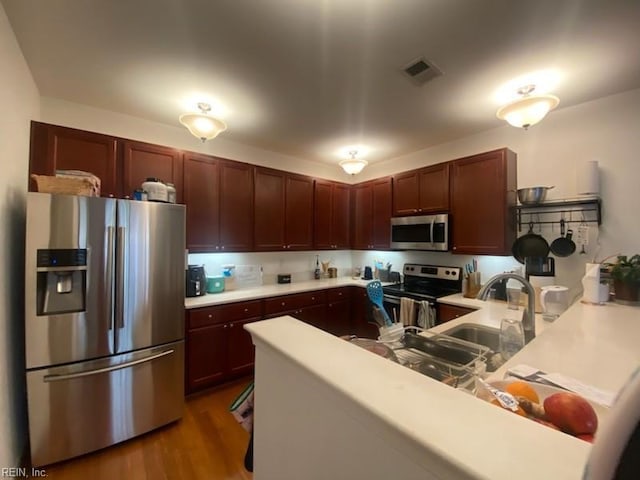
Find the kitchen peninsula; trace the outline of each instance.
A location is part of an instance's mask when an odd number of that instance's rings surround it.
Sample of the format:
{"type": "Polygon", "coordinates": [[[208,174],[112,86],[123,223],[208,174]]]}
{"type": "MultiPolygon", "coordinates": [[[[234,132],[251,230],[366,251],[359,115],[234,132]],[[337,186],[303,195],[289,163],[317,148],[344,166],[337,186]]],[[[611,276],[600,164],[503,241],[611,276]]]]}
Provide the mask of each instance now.
{"type": "MultiPolygon", "coordinates": [[[[377,356],[287,316],[247,325],[256,347],[255,479],[299,479],[302,471],[305,479],[421,479],[430,478],[493,479],[580,479],[590,451],[590,444],[504,411],[411,370],[377,356]]],[[[523,363],[551,372],[559,372],[605,390],[617,392],[640,363],[638,309],[619,305],[593,306],[577,302],[552,324],[536,318],[537,337],[491,377],[500,379],[508,366],[523,363]]],[[[442,331],[461,323],[475,323],[498,327],[505,305],[453,296],[440,301],[480,309],[433,330],[442,331]]]]}

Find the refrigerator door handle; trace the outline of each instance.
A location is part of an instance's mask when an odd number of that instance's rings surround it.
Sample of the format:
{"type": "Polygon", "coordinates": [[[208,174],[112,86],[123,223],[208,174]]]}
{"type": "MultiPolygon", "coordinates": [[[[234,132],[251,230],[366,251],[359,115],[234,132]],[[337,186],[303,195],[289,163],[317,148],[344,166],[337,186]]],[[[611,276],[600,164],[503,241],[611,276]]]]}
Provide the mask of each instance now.
{"type": "Polygon", "coordinates": [[[107,279],[106,284],[106,296],[108,313],[109,330],[112,330],[114,326],[114,316],[113,293],[114,285],[113,287],[114,273],[114,241],[115,229],[112,225],[107,228],[106,262],[106,275],[107,279]]]}
{"type": "Polygon", "coordinates": [[[113,371],[131,367],[140,364],[148,362],[174,353],[173,348],[141,359],[139,359],[108,367],[100,368],[93,370],[84,371],[76,373],[55,375],[48,375],[43,378],[44,382],[52,382],[61,381],[84,377],[113,371]]]}
{"type": "Polygon", "coordinates": [[[126,246],[125,239],[125,227],[118,227],[117,236],[117,247],[116,284],[117,288],[116,297],[116,312],[115,316],[116,320],[116,328],[124,328],[124,305],[125,283],[125,258],[126,253],[125,250],[126,246]]]}

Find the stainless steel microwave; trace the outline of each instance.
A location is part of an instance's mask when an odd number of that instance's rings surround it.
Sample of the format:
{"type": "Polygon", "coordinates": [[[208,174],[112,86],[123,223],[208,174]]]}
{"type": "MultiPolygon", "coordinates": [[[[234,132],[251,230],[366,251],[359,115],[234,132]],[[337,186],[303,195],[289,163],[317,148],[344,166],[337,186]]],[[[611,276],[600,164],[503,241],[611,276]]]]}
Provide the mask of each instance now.
{"type": "Polygon", "coordinates": [[[437,215],[432,215],[405,217],[395,217],[391,219],[391,249],[407,250],[447,251],[449,247],[448,237],[449,233],[448,214],[439,214],[437,215]]]}

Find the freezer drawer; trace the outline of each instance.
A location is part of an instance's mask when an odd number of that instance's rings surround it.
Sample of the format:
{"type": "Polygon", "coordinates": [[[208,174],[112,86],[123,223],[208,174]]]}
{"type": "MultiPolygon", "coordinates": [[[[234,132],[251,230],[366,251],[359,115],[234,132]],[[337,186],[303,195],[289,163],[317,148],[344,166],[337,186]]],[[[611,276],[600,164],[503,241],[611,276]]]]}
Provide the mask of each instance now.
{"type": "Polygon", "coordinates": [[[27,371],[28,406],[31,458],[33,466],[45,465],[93,451],[120,442],[181,418],[184,404],[184,342],[180,341],[153,348],[93,361],[46,369],[27,371]]]}

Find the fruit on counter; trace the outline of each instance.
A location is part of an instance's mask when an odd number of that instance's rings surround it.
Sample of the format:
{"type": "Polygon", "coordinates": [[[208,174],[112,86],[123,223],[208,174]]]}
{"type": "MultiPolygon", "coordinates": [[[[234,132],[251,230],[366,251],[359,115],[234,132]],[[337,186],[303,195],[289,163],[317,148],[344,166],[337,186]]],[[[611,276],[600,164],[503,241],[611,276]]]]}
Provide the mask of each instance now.
{"type": "Polygon", "coordinates": [[[544,400],[544,409],[548,420],[560,428],[564,432],[577,436],[577,435],[592,434],[596,432],[598,424],[598,418],[593,408],[585,399],[578,395],[566,392],[552,394],[544,400]]]}
{"type": "Polygon", "coordinates": [[[552,423],[547,421],[540,418],[534,418],[532,417],[531,419],[536,422],[546,426],[553,429],[560,431],[560,428],[559,428],[555,425],[552,423]]]}
{"type": "Polygon", "coordinates": [[[593,443],[595,438],[593,434],[579,434],[581,435],[576,435],[576,437],[582,440],[586,441],[590,443],[593,443]]]}
{"type": "Polygon", "coordinates": [[[505,391],[509,393],[515,397],[523,397],[534,403],[538,404],[540,400],[538,395],[534,388],[529,384],[525,382],[521,381],[515,381],[510,383],[505,387],[505,391]]]}
{"type": "Polygon", "coordinates": [[[538,403],[532,401],[528,398],[521,396],[514,396],[518,402],[520,407],[530,416],[535,419],[546,420],[546,415],[543,406],[538,403]]]}

